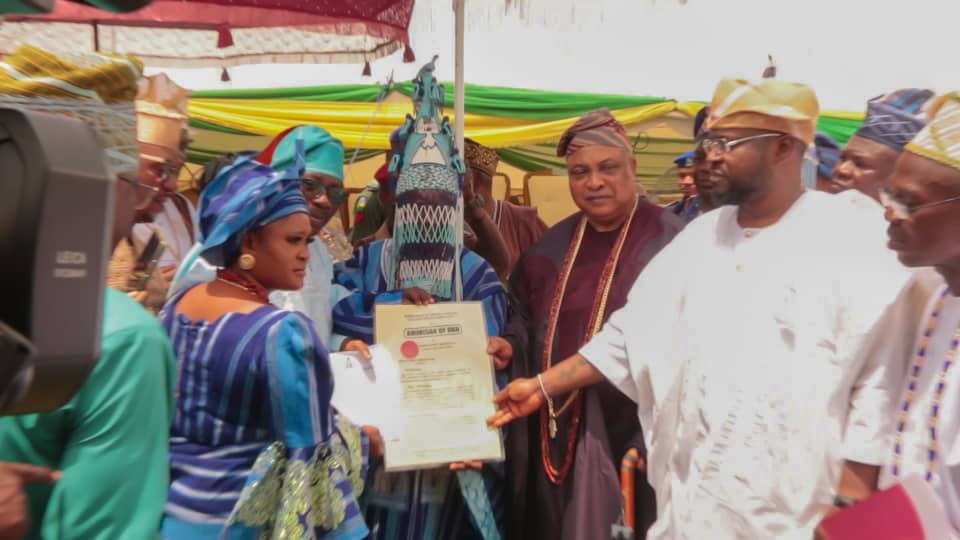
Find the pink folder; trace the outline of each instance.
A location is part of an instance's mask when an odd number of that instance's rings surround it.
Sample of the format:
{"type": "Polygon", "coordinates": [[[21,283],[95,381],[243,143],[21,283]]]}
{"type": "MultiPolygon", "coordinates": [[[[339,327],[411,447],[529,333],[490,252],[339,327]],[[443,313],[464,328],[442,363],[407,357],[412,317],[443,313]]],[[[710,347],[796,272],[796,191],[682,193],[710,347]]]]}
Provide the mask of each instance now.
{"type": "Polygon", "coordinates": [[[945,540],[949,538],[950,525],[939,497],[925,480],[918,476],[910,476],[901,483],[876,493],[870,497],[831,516],[822,522],[821,527],[827,540],[945,540]]]}

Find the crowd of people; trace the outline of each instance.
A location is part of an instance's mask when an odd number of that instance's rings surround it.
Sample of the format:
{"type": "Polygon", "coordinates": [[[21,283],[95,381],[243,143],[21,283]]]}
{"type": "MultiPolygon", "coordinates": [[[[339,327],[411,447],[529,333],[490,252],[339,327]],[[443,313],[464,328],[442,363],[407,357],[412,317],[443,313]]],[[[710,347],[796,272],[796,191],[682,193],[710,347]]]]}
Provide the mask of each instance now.
{"type": "Polygon", "coordinates": [[[468,138],[461,154],[442,115],[443,91],[426,68],[414,80],[415,111],[393,133],[384,164],[357,203],[352,233],[347,239],[333,217],[345,202],[343,144],[320,125],[292,126],[265,147],[216,158],[197,177],[197,203],[176,192],[189,141],[186,92],[163,75],[144,77],[137,58],[105,55],[59,57],[26,45],[1,60],[0,106],[68,115],[90,125],[115,183],[114,223],[99,363],[76,396],[55,412],[0,418],[0,538],[305,538],[410,540],[431,539],[806,539],[818,537],[822,520],[914,475],[929,484],[960,537],[960,376],[953,367],[960,340],[960,94],[903,88],[868,101],[864,123],[843,147],[816,128],[820,103],[810,86],[767,78],[758,82],[724,79],[694,121],[694,148],[676,159],[681,199],[664,208],[649,200],[636,180],[634,144],[606,108],[587,113],[565,131],[557,146],[578,212],[548,228],[533,208],[495,199],[491,185],[499,160],[496,151],[468,138]],[[425,304],[462,300],[482,303],[489,349],[500,389],[489,425],[504,432],[505,463],[466,462],[411,472],[385,472],[383,439],[375,426],[357,426],[334,410],[330,351],[352,351],[370,359],[376,304],[425,304]],[[159,242],[165,249],[147,279],[137,273],[141,252],[159,242]]]}

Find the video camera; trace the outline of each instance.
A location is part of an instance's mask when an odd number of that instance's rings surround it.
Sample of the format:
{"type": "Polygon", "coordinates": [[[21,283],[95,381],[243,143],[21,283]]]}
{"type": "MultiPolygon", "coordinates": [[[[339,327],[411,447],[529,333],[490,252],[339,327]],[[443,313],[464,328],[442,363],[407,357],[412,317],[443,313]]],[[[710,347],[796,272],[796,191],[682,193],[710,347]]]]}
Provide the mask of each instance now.
{"type": "Polygon", "coordinates": [[[100,355],[106,263],[110,253],[114,207],[113,184],[97,137],[90,126],[68,116],[0,108],[0,415],[51,411],[65,404],[83,384],[100,355]]]}

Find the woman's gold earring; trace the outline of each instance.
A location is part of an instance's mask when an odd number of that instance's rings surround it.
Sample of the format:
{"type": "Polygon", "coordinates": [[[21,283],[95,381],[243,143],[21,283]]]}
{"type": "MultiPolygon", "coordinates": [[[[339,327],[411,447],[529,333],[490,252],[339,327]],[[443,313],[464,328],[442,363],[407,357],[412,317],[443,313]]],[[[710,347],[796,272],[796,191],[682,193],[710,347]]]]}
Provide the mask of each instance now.
{"type": "Polygon", "coordinates": [[[248,271],[253,269],[256,263],[255,255],[250,254],[246,253],[239,256],[238,261],[239,266],[241,270],[248,271]]]}

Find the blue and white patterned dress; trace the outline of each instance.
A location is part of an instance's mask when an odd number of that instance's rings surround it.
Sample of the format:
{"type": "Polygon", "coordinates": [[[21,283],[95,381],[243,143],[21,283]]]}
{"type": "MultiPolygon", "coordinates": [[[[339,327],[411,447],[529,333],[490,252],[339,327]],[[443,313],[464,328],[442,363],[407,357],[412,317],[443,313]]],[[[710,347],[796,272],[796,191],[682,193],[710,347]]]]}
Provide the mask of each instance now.
{"type": "Polygon", "coordinates": [[[334,415],[329,403],[334,389],[327,353],[307,316],[266,305],[248,313],[228,313],[213,321],[193,320],[175,311],[183,292],[172,298],[160,315],[179,362],[175,415],[171,431],[171,485],[162,529],[165,539],[251,539],[263,534],[282,538],[363,539],[369,533],[356,501],[366,474],[367,440],[360,430],[334,415]]]}

